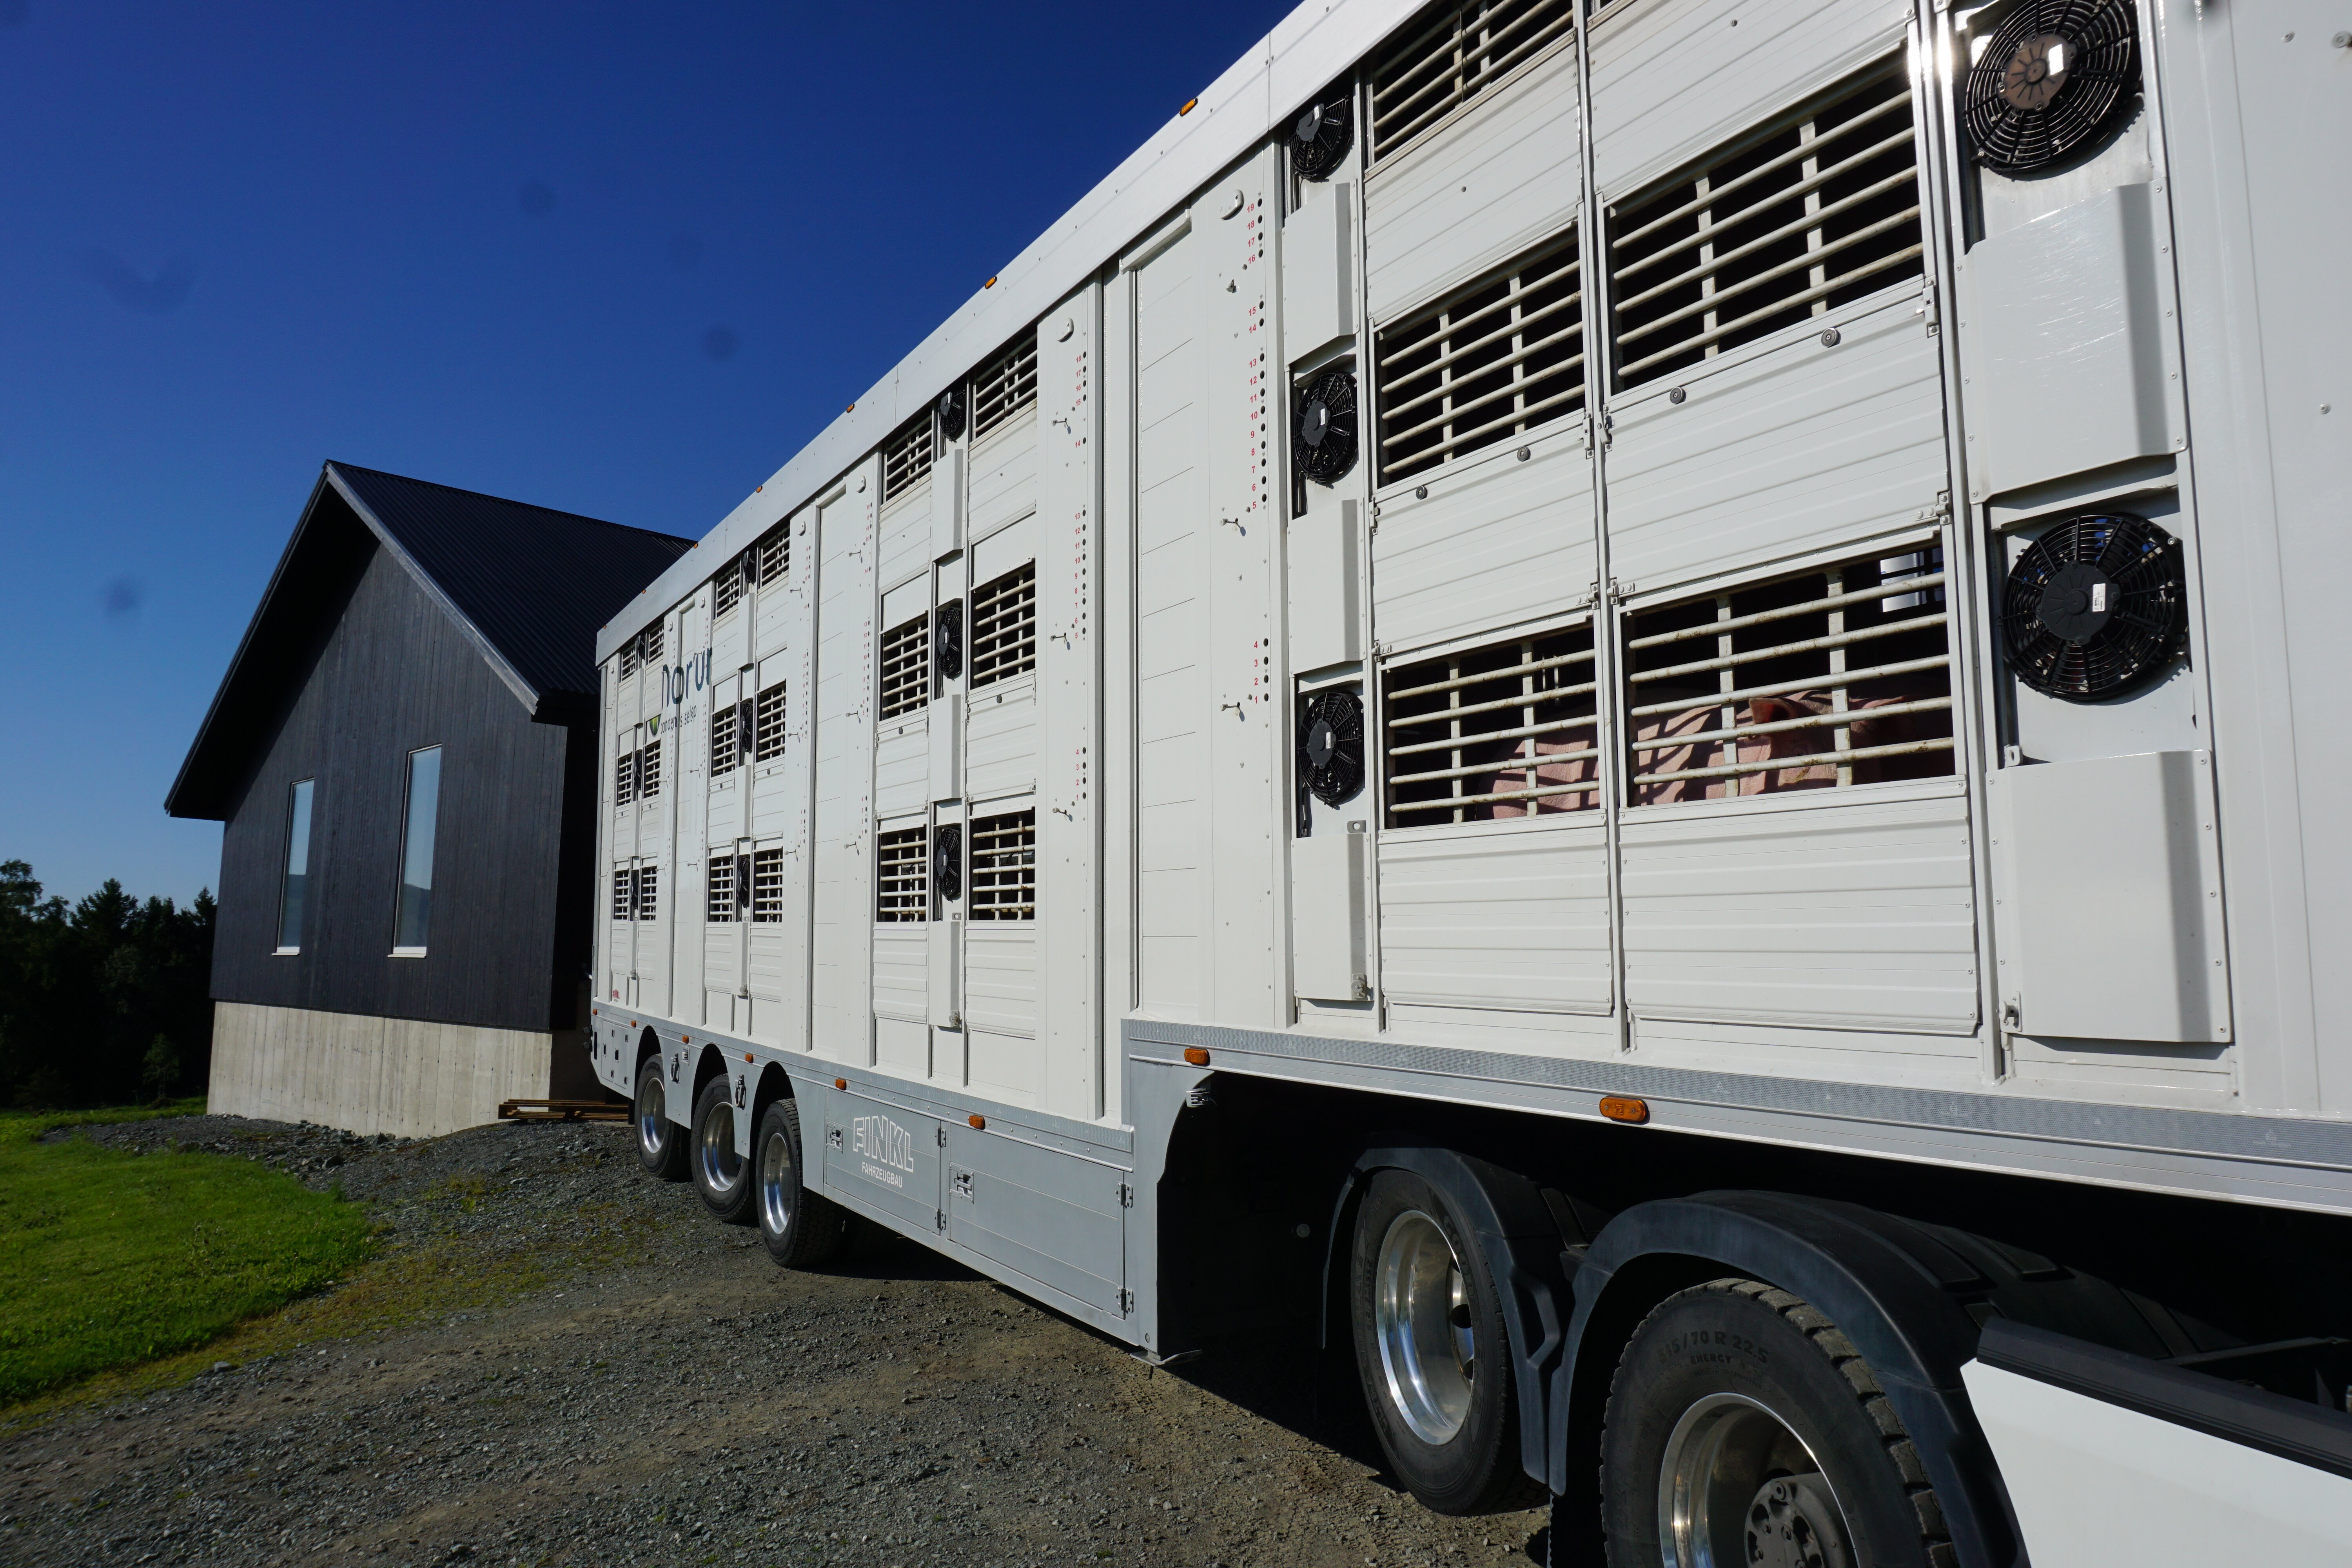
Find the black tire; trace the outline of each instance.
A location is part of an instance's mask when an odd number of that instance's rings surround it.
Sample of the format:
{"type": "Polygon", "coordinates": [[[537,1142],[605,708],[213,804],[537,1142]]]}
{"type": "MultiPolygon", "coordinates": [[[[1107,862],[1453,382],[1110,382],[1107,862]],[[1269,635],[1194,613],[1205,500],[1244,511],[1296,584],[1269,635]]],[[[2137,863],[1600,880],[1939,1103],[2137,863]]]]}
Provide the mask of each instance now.
{"type": "Polygon", "coordinates": [[[644,1171],[658,1179],[674,1183],[688,1177],[687,1131],[667,1115],[667,1089],[660,1056],[647,1056],[639,1067],[632,1117],[638,1154],[644,1171]]]}
{"type": "Polygon", "coordinates": [[[796,1102],[787,1098],[768,1105],[754,1133],[752,1169],[755,1217],[770,1256],[782,1268],[806,1269],[831,1259],[842,1250],[851,1217],[849,1212],[802,1184],[802,1142],[796,1102]]]}
{"type": "Polygon", "coordinates": [[[1350,1298],[1359,1377],[1376,1434],[1399,1479],[1426,1506],[1439,1513],[1467,1516],[1534,1507],[1545,1496],[1541,1484],[1525,1475],[1521,1465],[1518,1403],[1500,1297],[1486,1258],[1454,1206],[1424,1180],[1391,1169],[1374,1175],[1359,1206],[1351,1247],[1350,1298]]]}
{"type": "Polygon", "coordinates": [[[1654,1309],[1630,1339],[1612,1380],[1601,1444],[1601,1510],[1610,1568],[1661,1568],[1669,1513],[1682,1540],[1676,1561],[1706,1560],[1849,1568],[1947,1568],[1957,1561],[1920,1457],[1861,1353],[1825,1315],[1789,1292],[1750,1279],[1725,1279],[1682,1291],[1654,1309]],[[1668,1467],[1678,1476],[1706,1479],[1673,1489],[1668,1467]]]}
{"type": "Polygon", "coordinates": [[[737,1225],[752,1222],[753,1189],[750,1162],[740,1155],[735,1143],[735,1107],[730,1080],[723,1072],[709,1080],[696,1098],[688,1149],[689,1167],[698,1191],[710,1213],[724,1224],[737,1225]]]}

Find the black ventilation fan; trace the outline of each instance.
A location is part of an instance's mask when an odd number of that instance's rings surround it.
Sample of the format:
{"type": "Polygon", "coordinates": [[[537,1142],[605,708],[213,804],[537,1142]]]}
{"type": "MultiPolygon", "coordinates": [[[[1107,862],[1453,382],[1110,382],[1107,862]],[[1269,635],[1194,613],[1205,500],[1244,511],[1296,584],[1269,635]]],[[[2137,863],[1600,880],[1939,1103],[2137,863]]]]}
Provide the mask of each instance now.
{"type": "Polygon", "coordinates": [[[940,679],[945,680],[960,679],[963,671],[963,601],[960,597],[939,605],[933,623],[933,664],[940,679]]]}
{"type": "Polygon", "coordinates": [[[961,438],[964,432],[966,417],[966,395],[964,386],[960,383],[940,395],[936,406],[940,434],[945,441],[952,442],[961,438]]]}
{"type": "Polygon", "coordinates": [[[1307,695],[1300,703],[1297,737],[1299,778],[1306,788],[1328,805],[1336,806],[1360,793],[1365,782],[1362,701],[1355,691],[1345,689],[1329,689],[1307,695]]]}
{"type": "Polygon", "coordinates": [[[2054,526],[2027,547],[2009,572],[2003,593],[2001,627],[2006,657],[2017,677],[2036,690],[2072,701],[2090,701],[2127,692],[2160,674],[2183,647],[2185,584],[2179,542],[2143,518],[2119,513],[2080,516],[2054,526]]]}
{"type": "Polygon", "coordinates": [[[1353,133],[1351,103],[1345,87],[1337,87],[1322,100],[1304,109],[1295,121],[1288,141],[1293,170],[1310,182],[1325,180],[1337,169],[1352,146],[1353,133]]]}
{"type": "Polygon", "coordinates": [[[1966,77],[1963,90],[1969,131],[1979,163],[2003,174],[2025,174],[2062,162],[2092,143],[2127,106],[2139,86],[2134,0],[2026,0],[2010,12],[1966,77]]]}
{"type": "Polygon", "coordinates": [[[1358,401],[1355,376],[1346,368],[1333,368],[1319,375],[1306,392],[1298,406],[1295,434],[1299,467],[1307,477],[1327,486],[1334,483],[1352,469],[1358,452],[1358,401]]]}
{"type": "Polygon", "coordinates": [[[961,868],[961,831],[960,824],[942,824],[934,831],[931,872],[932,890],[941,901],[953,901],[960,900],[962,889],[961,868]]]}

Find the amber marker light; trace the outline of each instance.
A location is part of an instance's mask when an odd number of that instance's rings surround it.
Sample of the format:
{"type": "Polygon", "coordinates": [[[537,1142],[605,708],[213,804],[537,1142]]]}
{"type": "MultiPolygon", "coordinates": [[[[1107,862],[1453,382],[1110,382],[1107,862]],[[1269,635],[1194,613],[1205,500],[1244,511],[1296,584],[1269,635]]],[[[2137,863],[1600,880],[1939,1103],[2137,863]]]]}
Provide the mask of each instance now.
{"type": "Polygon", "coordinates": [[[837,1078],[834,1080],[834,1087],[838,1090],[846,1090],[848,1086],[846,1079],[837,1078]]]}
{"type": "Polygon", "coordinates": [[[976,1130],[984,1130],[986,1123],[986,1118],[982,1115],[975,1113],[968,1117],[969,1125],[976,1130]]]}
{"type": "Polygon", "coordinates": [[[754,1058],[751,1053],[746,1052],[743,1058],[744,1061],[748,1064],[754,1062],[754,1058]]]}
{"type": "Polygon", "coordinates": [[[1183,1058],[1188,1065],[1203,1068],[1210,1065],[1210,1053],[1203,1047],[1186,1047],[1183,1052],[1183,1058]]]}
{"type": "Polygon", "coordinates": [[[1180,109],[1178,112],[1180,118],[1189,114],[1197,105],[1198,100],[1194,98],[1187,100],[1180,109]]]}
{"type": "Polygon", "coordinates": [[[1649,1121],[1650,1111],[1645,1101],[1638,1098],[1609,1096],[1600,1099],[1598,1109],[1603,1117],[1617,1122],[1639,1125],[1649,1121]]]}

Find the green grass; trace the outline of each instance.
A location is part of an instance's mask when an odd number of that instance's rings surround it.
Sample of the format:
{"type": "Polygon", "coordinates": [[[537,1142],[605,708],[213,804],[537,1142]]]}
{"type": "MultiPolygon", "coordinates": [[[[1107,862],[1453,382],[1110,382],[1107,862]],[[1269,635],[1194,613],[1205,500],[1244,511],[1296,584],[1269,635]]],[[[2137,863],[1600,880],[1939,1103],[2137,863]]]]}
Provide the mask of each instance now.
{"type": "Polygon", "coordinates": [[[253,1162],[197,1152],[136,1154],[100,1147],[83,1138],[42,1144],[39,1135],[55,1128],[201,1111],[199,1101],[148,1110],[0,1116],[0,1403],[17,1401],[112,1368],[186,1351],[330,1282],[360,1263],[372,1249],[371,1226],[361,1205],[305,1188],[291,1177],[253,1162]]]}

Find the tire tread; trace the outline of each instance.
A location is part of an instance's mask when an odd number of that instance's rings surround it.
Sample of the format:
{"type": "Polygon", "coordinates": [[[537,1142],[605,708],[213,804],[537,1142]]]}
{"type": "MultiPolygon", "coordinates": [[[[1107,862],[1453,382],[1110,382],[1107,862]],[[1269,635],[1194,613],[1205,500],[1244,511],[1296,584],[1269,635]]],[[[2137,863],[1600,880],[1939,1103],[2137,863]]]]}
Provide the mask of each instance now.
{"type": "MultiPolygon", "coordinates": [[[[1725,1278],[1695,1286],[1653,1307],[1651,1316],[1684,1297],[1708,1291],[1744,1296],[1776,1313],[1798,1331],[1837,1372],[1853,1391],[1860,1407],[1877,1432],[1891,1464],[1900,1477],[1920,1531],[1921,1550],[1931,1568],[1957,1568],[1958,1559],[1945,1525],[1942,1509],[1916,1447],[1862,1353],[1831,1319],[1802,1299],[1779,1288],[1750,1279],[1725,1278]]],[[[1633,1346],[1641,1339],[1639,1328],[1629,1338],[1612,1377],[1610,1406],[1613,1406],[1633,1346]]],[[[1607,1430],[1604,1414],[1601,1447],[1606,1452],[1607,1430]]]]}

